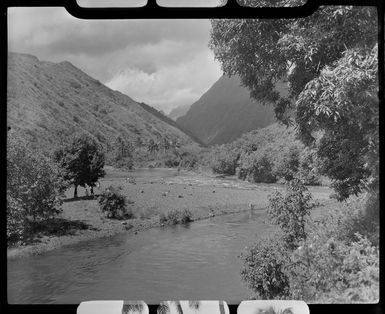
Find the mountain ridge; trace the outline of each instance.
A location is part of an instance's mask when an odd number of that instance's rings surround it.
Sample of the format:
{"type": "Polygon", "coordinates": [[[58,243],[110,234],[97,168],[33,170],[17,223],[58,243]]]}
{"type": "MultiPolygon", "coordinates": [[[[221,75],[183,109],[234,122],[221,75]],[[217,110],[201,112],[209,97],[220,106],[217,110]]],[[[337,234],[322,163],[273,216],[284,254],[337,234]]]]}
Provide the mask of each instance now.
{"type": "MultiPolygon", "coordinates": [[[[235,76],[230,77],[223,75],[218,81],[214,83],[208,91],[201,96],[199,100],[192,104],[186,114],[176,120],[177,124],[189,131],[197,137],[203,142],[208,145],[222,144],[231,142],[238,138],[243,134],[247,132],[265,127],[276,122],[275,116],[273,108],[270,104],[265,104],[251,98],[248,90],[242,86],[239,77],[235,76]]],[[[286,93],[287,83],[281,82],[277,89],[281,93],[286,93]]]]}
{"type": "Polygon", "coordinates": [[[57,63],[46,61],[41,61],[33,55],[9,52],[8,56],[7,117],[7,124],[20,136],[30,141],[32,146],[44,150],[52,150],[65,138],[70,138],[75,132],[85,132],[93,135],[107,150],[111,148],[113,140],[119,135],[134,141],[138,136],[144,140],[155,139],[159,137],[176,138],[182,144],[195,144],[194,140],[177,127],[166,122],[145,109],[130,97],[118,91],[114,91],[67,61],[57,63]]]}

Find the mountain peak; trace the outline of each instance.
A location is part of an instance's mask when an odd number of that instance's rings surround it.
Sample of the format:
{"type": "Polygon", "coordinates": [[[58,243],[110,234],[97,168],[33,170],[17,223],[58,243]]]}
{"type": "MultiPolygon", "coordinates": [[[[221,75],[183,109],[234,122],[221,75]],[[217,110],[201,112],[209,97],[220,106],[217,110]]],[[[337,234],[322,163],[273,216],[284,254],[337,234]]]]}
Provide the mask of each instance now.
{"type": "Polygon", "coordinates": [[[275,117],[272,105],[262,103],[254,99],[250,98],[250,93],[245,87],[241,86],[241,82],[239,76],[233,76],[229,77],[224,75],[217,80],[210,89],[202,95],[200,99],[192,105],[184,116],[178,118],[177,122],[180,126],[189,131],[206,144],[210,145],[227,143],[233,141],[244,133],[270,125],[275,122],[275,117]]]}

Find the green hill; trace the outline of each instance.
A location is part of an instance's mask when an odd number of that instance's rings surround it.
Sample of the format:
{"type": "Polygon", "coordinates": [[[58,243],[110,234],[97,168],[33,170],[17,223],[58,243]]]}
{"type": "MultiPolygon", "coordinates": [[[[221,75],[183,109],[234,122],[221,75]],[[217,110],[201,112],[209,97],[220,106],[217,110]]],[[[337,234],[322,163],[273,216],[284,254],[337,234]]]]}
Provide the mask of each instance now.
{"type": "Polygon", "coordinates": [[[52,150],[62,142],[71,137],[75,132],[82,131],[92,134],[107,150],[118,135],[130,141],[135,141],[139,136],[144,142],[151,139],[155,140],[160,137],[175,138],[183,145],[197,145],[191,138],[179,129],[151,113],[129,97],[117,91],[112,90],[66,61],[58,63],[40,61],[34,56],[16,53],[9,53],[8,60],[8,74],[7,123],[17,135],[28,140],[33,147],[48,151],[52,150]]]}

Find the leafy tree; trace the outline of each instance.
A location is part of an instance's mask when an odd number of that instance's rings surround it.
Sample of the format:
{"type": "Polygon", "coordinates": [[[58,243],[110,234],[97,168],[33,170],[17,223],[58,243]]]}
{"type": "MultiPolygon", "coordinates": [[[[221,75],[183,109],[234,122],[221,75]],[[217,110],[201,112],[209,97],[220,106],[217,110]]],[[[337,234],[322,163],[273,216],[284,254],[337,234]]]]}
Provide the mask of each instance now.
{"type": "Polygon", "coordinates": [[[296,146],[290,146],[288,149],[283,152],[281,157],[276,167],[276,168],[275,172],[277,176],[283,178],[287,181],[293,180],[298,172],[299,172],[300,164],[300,151],[298,147],[296,146]]]}
{"type": "Polygon", "coordinates": [[[105,176],[105,171],[103,170],[105,157],[101,147],[95,139],[86,134],[78,134],[73,138],[72,142],[59,149],[54,152],[54,159],[63,170],[63,179],[74,185],[74,198],[77,198],[77,187],[80,186],[85,187],[86,184],[91,187],[91,194],[93,194],[93,188],[100,177],[105,176]]]}
{"type": "Polygon", "coordinates": [[[247,154],[242,154],[239,161],[239,170],[238,175],[240,179],[245,179],[252,182],[256,182],[271,183],[276,182],[277,179],[273,170],[273,165],[270,154],[265,150],[260,150],[247,154]]]}
{"type": "MultiPolygon", "coordinates": [[[[300,137],[306,145],[313,145],[323,163],[320,172],[333,178],[335,188],[341,200],[360,191],[370,183],[374,187],[378,182],[378,118],[377,25],[376,10],[370,7],[330,6],[321,8],[311,16],[299,19],[261,20],[250,19],[230,20],[211,20],[212,25],[210,46],[225,73],[229,75],[239,75],[243,84],[249,89],[252,97],[275,102],[275,112],[278,119],[286,123],[295,122],[300,137]],[[275,88],[276,83],[284,78],[288,80],[290,89],[288,97],[281,96],[275,88]],[[316,131],[322,131],[317,142],[313,136],[316,131]]],[[[281,4],[296,5],[297,0],[281,0],[281,4]]],[[[256,6],[260,1],[242,0],[249,5],[256,6]]]]}
{"type": "Polygon", "coordinates": [[[306,187],[302,183],[299,179],[294,179],[288,183],[287,190],[287,194],[284,196],[278,191],[269,196],[269,200],[268,215],[272,222],[280,227],[283,233],[283,239],[286,245],[291,249],[297,247],[298,242],[306,239],[306,233],[305,229],[306,221],[309,218],[311,205],[310,202],[312,198],[306,187]]]}
{"type": "Polygon", "coordinates": [[[214,173],[224,174],[229,175],[234,175],[236,171],[237,162],[239,158],[239,154],[237,152],[231,151],[226,145],[222,145],[217,147],[212,151],[211,162],[211,167],[214,173]]]}
{"type": "Polygon", "coordinates": [[[39,152],[31,149],[28,144],[11,133],[8,137],[7,150],[7,237],[9,241],[17,240],[22,237],[29,221],[45,220],[51,218],[60,212],[61,201],[60,197],[66,187],[64,183],[60,178],[60,171],[51,160],[39,152]]]}
{"type": "Polygon", "coordinates": [[[320,76],[310,82],[299,96],[297,101],[296,120],[299,126],[299,133],[303,142],[313,144],[316,148],[320,163],[320,171],[334,180],[333,185],[338,193],[340,199],[345,199],[352,194],[357,194],[366,187],[374,188],[378,185],[379,163],[378,157],[379,149],[379,136],[378,132],[379,120],[379,112],[377,94],[378,77],[377,46],[373,48],[358,48],[347,50],[340,59],[330,67],[325,67],[320,76]],[[323,131],[323,135],[318,142],[312,134],[319,130],[323,131]]]}

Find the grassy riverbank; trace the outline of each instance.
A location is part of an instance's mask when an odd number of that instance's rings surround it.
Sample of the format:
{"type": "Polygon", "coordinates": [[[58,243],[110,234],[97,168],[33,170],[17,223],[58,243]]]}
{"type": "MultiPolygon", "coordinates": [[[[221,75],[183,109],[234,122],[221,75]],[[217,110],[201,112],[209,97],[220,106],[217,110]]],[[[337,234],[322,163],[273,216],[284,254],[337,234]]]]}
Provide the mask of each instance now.
{"type": "MultiPolygon", "coordinates": [[[[67,191],[66,198],[62,206],[63,210],[59,217],[39,228],[34,237],[30,239],[26,245],[13,246],[8,249],[8,257],[13,258],[43,253],[58,248],[62,246],[100,237],[110,236],[124,231],[133,236],[139,232],[154,227],[160,227],[159,216],[171,210],[189,210],[192,215],[192,220],[198,220],[224,214],[250,210],[250,205],[256,210],[263,210],[268,204],[268,195],[276,189],[282,190],[284,186],[272,184],[253,184],[238,181],[232,178],[226,179],[183,171],[176,175],[163,178],[155,176],[145,176],[132,179],[130,172],[122,172],[108,167],[106,176],[101,182],[100,190],[96,190],[96,195],[109,186],[121,186],[121,192],[133,203],[129,205],[134,215],[135,219],[121,220],[107,219],[100,211],[97,200],[85,196],[84,191],[80,188],[78,199],[74,200],[72,190],[67,191]]],[[[334,206],[339,206],[333,201],[329,200],[330,189],[323,187],[310,188],[316,201],[324,205],[313,209],[314,215],[318,215],[328,211],[334,206]]]]}

